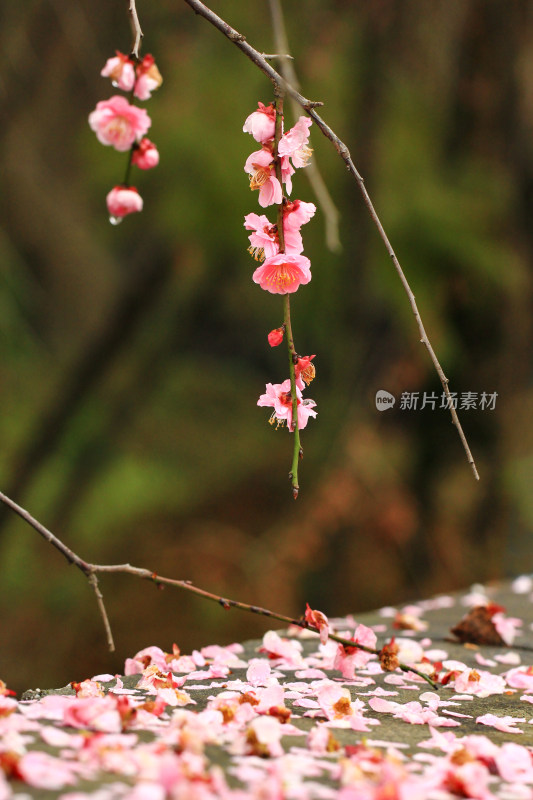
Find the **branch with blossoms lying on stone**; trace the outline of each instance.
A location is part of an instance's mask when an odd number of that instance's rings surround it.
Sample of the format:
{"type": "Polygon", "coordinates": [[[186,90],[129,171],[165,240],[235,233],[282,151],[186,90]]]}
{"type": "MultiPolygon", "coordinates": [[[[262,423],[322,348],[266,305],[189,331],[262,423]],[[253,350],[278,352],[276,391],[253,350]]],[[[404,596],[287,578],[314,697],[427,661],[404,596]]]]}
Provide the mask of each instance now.
{"type": "Polygon", "coordinates": [[[434,688],[438,688],[433,679],[437,677],[433,665],[411,665],[400,662],[397,657],[398,649],[393,640],[387,643],[380,649],[376,648],[377,638],[371,628],[361,624],[357,625],[351,638],[339,635],[332,630],[326,615],[307,606],[305,613],[299,620],[268,609],[217,595],[195,586],[189,581],[164,577],[152,571],[127,564],[100,565],[86,562],[26,510],[0,491],[0,501],[20,517],[65,557],[69,564],[76,566],[87,578],[96,595],[98,607],[104,623],[109,650],[115,650],[111,627],[98,581],[98,575],[106,573],[124,573],[149,581],[159,588],[166,586],[176,587],[217,603],[225,610],[234,608],[280,621],[292,626],[318,633],[323,644],[329,639],[339,643],[334,667],[340,670],[345,678],[353,677],[356,669],[364,667],[372,655],[378,656],[383,671],[399,670],[417,676],[434,688]]]}
{"type": "Polygon", "coordinates": [[[258,405],[274,408],[269,421],[278,428],[286,423],[289,431],[294,435],[293,458],[289,475],[295,500],[299,493],[298,464],[303,455],[299,431],[306,427],[309,416],[316,417],[315,400],[302,397],[302,392],[315,376],[314,355],[301,357],[296,351],[292,329],[289,296],[311,280],[311,261],[303,254],[303,242],[300,230],[316,213],[316,205],[296,199],[289,202],[287,197],[292,191],[292,177],[297,169],[307,166],[312,151],[309,147],[309,131],[312,121],[302,116],[289,131],[283,133],[283,97],[279,94],[275,104],[266,105],[259,101],[257,110],[247,117],[243,130],[251,134],[262,147],[247,158],[244,169],[250,175],[250,189],[259,191],[258,202],[263,209],[275,204],[277,208],[276,222],[272,223],[265,214],[248,213],[244,221],[245,228],[251,231],[249,253],[262,264],[253,272],[253,281],[270,293],[283,295],[284,323],[267,335],[271,347],[279,346],[286,335],[289,361],[289,377],[281,384],[267,383],[265,393],[258,399],[258,405]]]}
{"type": "MultiPolygon", "coordinates": [[[[156,146],[145,135],[151,125],[151,120],[145,109],[139,107],[120,95],[115,95],[107,100],[98,102],[96,108],[89,116],[89,124],[102,144],[113,147],[119,152],[129,152],[123,183],[114,187],[108,194],[106,200],[111,223],[117,225],[129,214],[142,211],[143,200],[137,189],[130,182],[132,166],[144,170],[151,169],[159,164],[159,154],[156,146]]],[[[153,91],[161,85],[162,77],[152,55],[148,54],[141,59],[134,55],[128,56],[118,51],[115,57],[108,59],[101,72],[101,76],[110,78],[114,87],[130,94],[132,99],[144,101],[150,98],[153,91]]]]}

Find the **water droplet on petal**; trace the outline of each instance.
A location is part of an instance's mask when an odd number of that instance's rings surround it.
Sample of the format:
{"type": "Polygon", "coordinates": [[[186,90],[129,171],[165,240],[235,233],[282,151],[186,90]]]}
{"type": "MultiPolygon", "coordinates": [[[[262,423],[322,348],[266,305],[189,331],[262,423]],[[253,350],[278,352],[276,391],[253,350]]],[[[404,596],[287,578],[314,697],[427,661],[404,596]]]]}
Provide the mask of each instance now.
{"type": "Polygon", "coordinates": [[[122,221],[124,217],[109,216],[109,221],[111,225],[115,226],[119,225],[122,221]]]}
{"type": "Polygon", "coordinates": [[[112,81],[112,86],[115,88],[119,88],[119,83],[117,81],[113,80],[112,81]]]}

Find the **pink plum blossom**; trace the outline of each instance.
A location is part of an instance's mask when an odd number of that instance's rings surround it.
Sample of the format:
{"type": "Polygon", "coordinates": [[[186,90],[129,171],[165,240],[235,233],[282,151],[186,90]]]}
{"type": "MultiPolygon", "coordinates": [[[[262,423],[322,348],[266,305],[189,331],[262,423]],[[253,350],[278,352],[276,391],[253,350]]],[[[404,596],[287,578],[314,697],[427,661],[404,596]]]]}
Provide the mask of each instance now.
{"type": "Polygon", "coordinates": [[[143,205],[143,201],[135,187],[130,187],[116,186],[107,194],[106,201],[108,210],[111,216],[117,220],[129,214],[142,211],[143,205]]]}
{"type": "Polygon", "coordinates": [[[75,783],[75,765],[43,752],[31,751],[22,756],[18,762],[17,769],[22,779],[31,786],[41,789],[50,790],[56,790],[75,783]]]}
{"type": "Polygon", "coordinates": [[[292,128],[286,133],[281,138],[278,145],[278,155],[290,157],[295,168],[305,167],[313,151],[308,147],[309,135],[309,129],[313,121],[307,117],[302,116],[292,128]]]}
{"type": "Polygon", "coordinates": [[[494,760],[499,773],[503,780],[510,783],[533,783],[533,762],[531,752],[526,748],[513,742],[502,743],[501,748],[496,748],[496,752],[494,756],[494,760]]]}
{"type": "Polygon", "coordinates": [[[301,654],[301,643],[280,637],[275,631],[269,631],[264,634],[262,644],[260,651],[267,653],[269,658],[278,661],[282,665],[291,668],[295,667],[300,668],[306,664],[301,654]]]}
{"type": "MultiPolygon", "coordinates": [[[[277,423],[278,425],[286,422],[289,430],[292,430],[292,403],[290,379],[286,379],[282,384],[266,384],[266,393],[260,396],[256,404],[260,406],[271,407],[274,409],[270,418],[271,424],[277,423]]],[[[316,404],[313,400],[309,399],[303,400],[301,392],[296,386],[297,401],[298,429],[301,430],[306,427],[309,416],[316,417],[317,412],[313,411],[316,404]]]]}
{"type": "Polygon", "coordinates": [[[135,141],[139,141],[147,132],[151,124],[151,120],[146,111],[130,104],[124,97],[116,95],[107,100],[98,102],[96,108],[89,116],[89,124],[100,142],[105,145],[110,145],[120,152],[129,150],[135,141]]]}
{"type": "Polygon", "coordinates": [[[147,54],[136,68],[137,79],[135,86],[134,93],[135,97],[143,101],[151,98],[151,93],[161,85],[163,80],[158,68],[152,55],[147,54]]]}
{"type": "Polygon", "coordinates": [[[132,163],[141,169],[145,170],[153,168],[159,164],[159,153],[156,146],[148,138],[144,137],[139,143],[138,147],[135,148],[132,155],[132,163]]]}
{"type": "Polygon", "coordinates": [[[533,691],[533,666],[526,667],[522,665],[521,667],[517,667],[510,670],[506,673],[506,680],[508,685],[513,688],[522,689],[533,691]]]}
{"type": "Polygon", "coordinates": [[[287,203],[284,207],[283,211],[284,223],[284,231],[298,229],[298,230],[305,224],[309,222],[316,212],[316,206],[312,203],[305,202],[297,199],[287,203]]]}
{"type": "Polygon", "coordinates": [[[504,692],[506,688],[506,682],[504,678],[498,675],[494,675],[486,671],[482,670],[466,669],[455,677],[455,689],[457,693],[471,694],[484,697],[494,694],[500,694],[504,692]]]}
{"type": "Polygon", "coordinates": [[[262,102],[258,102],[258,109],[250,114],[247,118],[243,127],[243,131],[251,134],[258,143],[263,143],[273,138],[275,133],[275,127],[276,111],[272,104],[265,106],[262,102]]]}
{"type": "Polygon", "coordinates": [[[517,728],[515,724],[526,722],[525,718],[519,718],[507,715],[500,717],[491,713],[487,713],[487,714],[477,717],[475,722],[478,724],[482,724],[493,727],[502,732],[514,734],[522,734],[523,731],[517,728]]]}
{"type": "Polygon", "coordinates": [[[253,281],[260,285],[262,289],[274,294],[284,294],[296,292],[300,285],[308,284],[311,280],[310,261],[305,256],[281,253],[265,260],[253,273],[253,281]]]}
{"type": "Polygon", "coordinates": [[[511,646],[518,632],[518,630],[523,624],[521,619],[506,616],[501,612],[496,612],[492,617],[492,621],[494,626],[506,645],[511,646]]]}
{"type": "MultiPolygon", "coordinates": [[[[343,677],[353,679],[355,674],[355,669],[364,667],[373,655],[364,650],[339,644],[336,653],[333,668],[341,671],[343,677]]],[[[353,638],[354,644],[359,644],[375,650],[377,639],[375,633],[368,627],[360,623],[356,628],[353,638]]]]}
{"type": "Polygon", "coordinates": [[[271,224],[266,215],[258,215],[253,212],[245,216],[244,227],[252,232],[249,237],[250,245],[248,250],[255,260],[262,261],[265,259],[278,254],[279,250],[279,239],[276,225],[271,224]]]}
{"type": "Polygon", "coordinates": [[[119,88],[124,91],[129,92],[133,89],[135,82],[135,68],[133,63],[128,56],[117,50],[116,56],[108,59],[100,74],[104,77],[109,77],[115,87],[119,88]]]}
{"type": "Polygon", "coordinates": [[[270,148],[262,148],[261,150],[253,152],[248,158],[245,164],[244,170],[250,175],[250,187],[252,190],[259,189],[259,205],[264,208],[270,205],[275,204],[279,205],[282,201],[282,188],[280,182],[276,177],[273,163],[274,157],[270,148]]]}
{"type": "Polygon", "coordinates": [[[304,617],[305,621],[319,630],[321,644],[325,644],[328,640],[330,628],[327,616],[320,611],[311,609],[308,603],[306,603],[306,609],[304,617]]]}

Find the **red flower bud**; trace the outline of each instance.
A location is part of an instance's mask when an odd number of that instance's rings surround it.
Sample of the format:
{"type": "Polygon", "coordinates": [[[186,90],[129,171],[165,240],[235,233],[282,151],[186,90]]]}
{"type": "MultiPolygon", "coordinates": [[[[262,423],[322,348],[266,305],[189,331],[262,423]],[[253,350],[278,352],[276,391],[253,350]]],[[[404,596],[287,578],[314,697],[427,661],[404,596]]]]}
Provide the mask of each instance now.
{"type": "Polygon", "coordinates": [[[271,331],[268,335],[268,341],[271,347],[275,347],[280,345],[283,341],[285,329],[284,326],[278,328],[271,331]]]}

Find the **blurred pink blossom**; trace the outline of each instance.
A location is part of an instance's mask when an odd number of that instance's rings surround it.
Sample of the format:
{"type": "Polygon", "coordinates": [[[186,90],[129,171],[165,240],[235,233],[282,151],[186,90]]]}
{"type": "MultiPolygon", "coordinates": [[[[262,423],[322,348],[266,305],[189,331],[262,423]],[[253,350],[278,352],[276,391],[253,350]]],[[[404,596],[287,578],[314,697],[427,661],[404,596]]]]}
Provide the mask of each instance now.
{"type": "Polygon", "coordinates": [[[107,207],[110,214],[113,218],[120,219],[129,214],[142,211],[143,205],[143,201],[137,190],[133,187],[127,187],[115,186],[108,194],[106,198],[107,207]]]}
{"type": "Polygon", "coordinates": [[[100,74],[104,77],[109,77],[115,87],[119,88],[124,91],[128,92],[133,89],[135,82],[135,68],[133,63],[128,56],[117,50],[116,56],[108,59],[100,74]]]}
{"type": "Polygon", "coordinates": [[[98,102],[96,108],[89,116],[89,124],[100,142],[105,145],[110,145],[119,151],[128,151],[135,141],[139,141],[146,133],[151,124],[151,119],[145,110],[132,105],[122,96],[115,95],[108,100],[98,102]]]}

